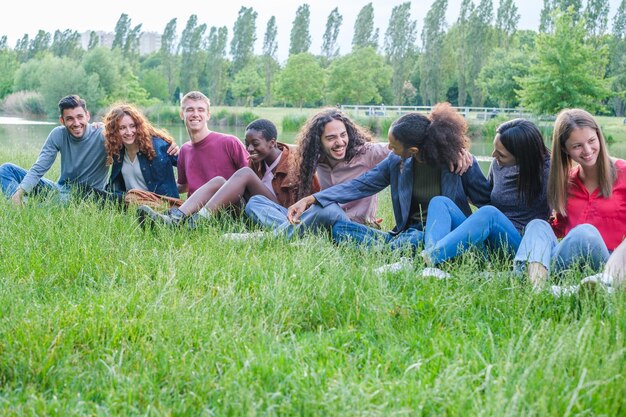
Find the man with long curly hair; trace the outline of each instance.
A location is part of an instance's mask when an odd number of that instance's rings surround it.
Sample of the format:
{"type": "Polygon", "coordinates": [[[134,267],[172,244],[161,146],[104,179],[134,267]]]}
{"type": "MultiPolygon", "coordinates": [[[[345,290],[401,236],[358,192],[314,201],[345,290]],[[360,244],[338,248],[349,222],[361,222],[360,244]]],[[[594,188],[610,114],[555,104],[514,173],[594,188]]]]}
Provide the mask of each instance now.
{"type": "MultiPolygon", "coordinates": [[[[389,151],[384,143],[373,143],[370,133],[353,122],[346,114],[335,108],[328,108],[319,112],[309,119],[299,132],[297,141],[299,156],[299,166],[301,185],[299,191],[299,198],[307,196],[311,193],[311,186],[316,173],[322,190],[356,177],[374,167],[388,155],[389,151]]],[[[371,225],[378,225],[376,214],[378,203],[377,196],[373,195],[350,203],[332,206],[322,209],[318,206],[313,206],[303,214],[299,228],[292,225],[288,222],[286,209],[262,196],[253,196],[245,207],[245,213],[258,224],[291,236],[297,230],[304,231],[303,225],[312,228],[328,226],[338,219],[349,220],[371,225]]]]}

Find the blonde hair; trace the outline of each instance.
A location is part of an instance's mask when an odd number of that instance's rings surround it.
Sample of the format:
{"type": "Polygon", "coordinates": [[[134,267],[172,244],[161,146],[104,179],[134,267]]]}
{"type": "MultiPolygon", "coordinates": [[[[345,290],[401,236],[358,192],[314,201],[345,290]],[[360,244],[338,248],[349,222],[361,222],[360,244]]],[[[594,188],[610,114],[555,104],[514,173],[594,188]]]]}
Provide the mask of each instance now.
{"type": "Polygon", "coordinates": [[[567,195],[569,180],[569,174],[573,166],[573,162],[567,152],[565,144],[574,129],[587,127],[595,131],[599,142],[599,152],[596,164],[598,175],[600,195],[606,198],[610,197],[617,174],[615,166],[608,153],[606,142],[599,126],[591,114],[581,109],[563,109],[557,116],[552,137],[552,159],[548,183],[548,202],[551,208],[561,215],[566,216],[567,195]]]}
{"type": "Polygon", "coordinates": [[[187,100],[200,101],[204,101],[207,106],[207,111],[209,110],[210,106],[210,100],[206,95],[199,91],[191,91],[187,93],[186,93],[181,100],[181,109],[184,109],[184,104],[187,100]]]}

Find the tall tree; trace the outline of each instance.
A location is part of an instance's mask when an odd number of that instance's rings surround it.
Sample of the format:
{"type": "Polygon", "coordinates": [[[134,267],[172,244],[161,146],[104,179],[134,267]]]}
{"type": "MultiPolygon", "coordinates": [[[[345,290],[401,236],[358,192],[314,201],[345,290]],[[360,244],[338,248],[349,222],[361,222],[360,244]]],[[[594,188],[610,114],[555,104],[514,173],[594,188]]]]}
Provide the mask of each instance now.
{"type": "Polygon", "coordinates": [[[249,64],[238,72],[233,79],[231,87],[233,96],[237,99],[240,104],[251,107],[254,105],[254,100],[261,96],[264,88],[264,80],[258,72],[256,63],[252,61],[249,64]]]}
{"type": "Polygon", "coordinates": [[[223,27],[211,27],[208,37],[207,59],[206,66],[208,90],[214,104],[222,104],[225,99],[227,87],[227,73],[229,64],[226,58],[226,51],[228,31],[224,25],[223,27]]]}
{"type": "Polygon", "coordinates": [[[475,83],[482,68],[488,59],[490,54],[493,49],[492,42],[492,33],[493,7],[492,0],[481,0],[477,7],[470,14],[469,22],[468,39],[471,46],[471,58],[469,62],[468,84],[473,106],[482,106],[483,102],[483,90],[475,83]]]}
{"type": "Polygon", "coordinates": [[[68,29],[62,32],[59,30],[55,31],[51,47],[50,48],[52,52],[55,56],[62,57],[64,56],[72,58],[78,58],[82,55],[81,38],[79,32],[68,29]]]}
{"type": "Polygon", "coordinates": [[[289,57],[284,69],[280,73],[277,78],[276,87],[276,94],[287,103],[295,105],[301,108],[306,104],[314,104],[322,99],[325,85],[325,73],[313,55],[309,53],[300,53],[289,57]]]}
{"type": "Polygon", "coordinates": [[[456,22],[449,34],[449,40],[452,45],[451,49],[456,55],[455,65],[456,69],[457,91],[457,101],[459,106],[465,106],[468,97],[469,67],[472,51],[471,39],[469,34],[470,30],[470,17],[474,12],[474,5],[471,0],[463,0],[460,7],[460,12],[456,22]]]}
{"type": "Polygon", "coordinates": [[[543,0],[543,7],[540,14],[539,32],[544,33],[551,32],[553,27],[552,13],[554,8],[553,0],[543,0]]]}
{"type": "Polygon", "coordinates": [[[395,104],[402,102],[402,90],[405,82],[408,78],[408,74],[412,66],[412,62],[409,62],[415,51],[416,31],[417,22],[411,19],[410,10],[411,2],[406,2],[393,8],[385,36],[385,51],[387,58],[393,69],[392,82],[392,90],[395,104]]]}
{"type": "Polygon", "coordinates": [[[515,33],[520,19],[520,15],[514,0],[500,0],[496,16],[496,23],[495,21],[498,42],[498,46],[508,48],[510,44],[511,40],[515,33]]]}
{"type": "Polygon", "coordinates": [[[620,39],[626,39],[626,0],[622,0],[615,15],[613,19],[612,32],[613,30],[613,36],[620,39]]]}
{"type": "Polygon", "coordinates": [[[423,30],[421,35],[422,45],[422,53],[420,61],[420,91],[424,101],[427,104],[434,104],[442,100],[445,96],[445,86],[443,82],[442,71],[441,67],[444,50],[445,24],[445,16],[448,4],[446,0],[435,0],[432,4],[426,16],[423,30]]]}
{"type": "Polygon", "coordinates": [[[310,8],[308,4],[303,4],[298,7],[290,35],[290,42],[289,55],[293,55],[301,53],[308,52],[311,44],[310,27],[310,8]]]}
{"type": "Polygon", "coordinates": [[[122,79],[122,74],[123,59],[121,59],[122,52],[119,49],[111,50],[105,47],[98,47],[86,53],[82,60],[82,66],[88,75],[97,74],[98,85],[107,97],[115,97],[121,95],[119,92],[121,87],[122,79]]]}
{"type": "Polygon", "coordinates": [[[339,54],[339,48],[337,41],[341,25],[343,21],[343,17],[339,12],[337,7],[332,10],[327,19],[326,28],[323,37],[323,41],[321,51],[322,56],[328,61],[335,57],[339,54]]]}
{"type": "Polygon", "coordinates": [[[279,65],[276,59],[276,55],[278,46],[277,41],[277,29],[275,16],[272,16],[267,23],[263,45],[263,66],[264,70],[265,92],[264,103],[267,105],[271,105],[272,101],[272,82],[274,78],[274,74],[278,71],[279,65]]]}
{"type": "Polygon", "coordinates": [[[13,92],[14,80],[15,74],[19,66],[15,52],[10,50],[6,46],[6,37],[2,37],[0,40],[0,101],[9,94],[13,92]]]}
{"type": "Polygon", "coordinates": [[[611,89],[613,93],[610,104],[616,116],[622,117],[626,112],[626,0],[622,0],[613,19],[610,51],[609,74],[612,80],[611,89]]]}
{"type": "Polygon", "coordinates": [[[573,11],[572,18],[575,23],[582,17],[582,0],[554,0],[554,8],[563,11],[567,11],[571,7],[573,11]]]}
{"type": "Polygon", "coordinates": [[[142,23],[134,27],[128,31],[123,48],[124,56],[133,60],[138,60],[140,52],[140,42],[142,23]]]}
{"type": "Polygon", "coordinates": [[[89,51],[99,46],[100,42],[98,34],[94,31],[90,31],[89,40],[87,50],[89,51]]]}
{"type": "Polygon", "coordinates": [[[540,34],[536,41],[536,62],[529,66],[529,75],[518,80],[522,88],[520,92],[521,105],[540,114],[553,114],[563,108],[574,107],[581,107],[593,112],[601,107],[601,102],[609,96],[608,83],[604,76],[607,60],[607,48],[603,47],[599,49],[585,43],[586,30],[582,21],[575,22],[573,8],[565,12],[560,11],[556,13],[554,34],[540,34]]]}
{"type": "Polygon", "coordinates": [[[29,57],[29,51],[30,39],[28,34],[24,34],[22,38],[18,39],[15,46],[14,51],[16,52],[18,61],[22,63],[28,61],[29,57]]]}
{"type": "Polygon", "coordinates": [[[389,88],[392,71],[391,67],[385,63],[384,57],[380,55],[371,47],[361,47],[348,54],[333,60],[328,69],[328,80],[326,94],[331,103],[344,104],[378,104],[383,101],[382,92],[389,88]]]}
{"type": "Polygon", "coordinates": [[[126,39],[130,30],[131,25],[131,21],[127,14],[122,13],[116,24],[115,29],[115,33],[111,49],[117,49],[115,48],[123,49],[126,43],[126,39]]]}
{"type": "Polygon", "coordinates": [[[584,14],[585,22],[588,35],[593,38],[598,38],[606,34],[607,30],[609,9],[609,4],[608,0],[588,0],[587,3],[584,14]]]}
{"type": "Polygon", "coordinates": [[[501,107],[517,107],[519,104],[519,98],[516,92],[521,89],[518,80],[528,74],[529,59],[526,52],[520,49],[512,48],[508,49],[498,48],[491,55],[489,60],[480,72],[477,83],[483,90],[484,96],[497,103],[501,107]]]}
{"type": "Polygon", "coordinates": [[[197,90],[199,87],[200,68],[201,62],[199,58],[201,44],[203,35],[206,30],[206,24],[198,25],[196,14],[189,16],[185,29],[181,33],[180,49],[181,59],[181,80],[180,82],[181,90],[185,93],[192,90],[197,90]]]}
{"type": "Polygon", "coordinates": [[[379,28],[374,29],[374,11],[372,3],[370,2],[361,9],[358,14],[355,22],[352,43],[353,50],[362,47],[372,47],[377,50],[378,46],[379,34],[379,28]]]}
{"type": "Polygon", "coordinates": [[[233,28],[233,37],[230,46],[230,53],[232,57],[232,69],[234,75],[249,63],[254,54],[254,44],[256,40],[256,24],[257,12],[250,8],[242,6],[239,11],[238,16],[233,28]]]}
{"type": "Polygon", "coordinates": [[[33,58],[39,54],[45,52],[50,48],[51,40],[51,35],[47,31],[39,30],[37,34],[29,44],[29,58],[33,58]]]}
{"type": "Polygon", "coordinates": [[[4,36],[0,36],[0,50],[4,50],[8,49],[8,39],[6,35],[2,35],[4,36]]]}
{"type": "MultiPolygon", "coordinates": [[[[177,19],[173,18],[167,23],[165,28],[161,37],[161,45],[160,50],[162,74],[166,81],[168,92],[171,98],[178,85],[177,74],[178,70],[177,59],[177,39],[176,35],[177,23],[177,19]]],[[[175,98],[176,101],[179,98],[175,98]]]]}

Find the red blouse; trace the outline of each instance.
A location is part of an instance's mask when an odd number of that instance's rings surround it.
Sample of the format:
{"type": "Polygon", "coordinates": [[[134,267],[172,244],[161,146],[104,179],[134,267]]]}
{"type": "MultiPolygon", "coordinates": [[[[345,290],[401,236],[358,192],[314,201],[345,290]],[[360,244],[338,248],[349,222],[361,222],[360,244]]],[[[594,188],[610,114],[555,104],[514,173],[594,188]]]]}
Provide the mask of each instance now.
{"type": "Polygon", "coordinates": [[[589,193],[578,176],[580,167],[575,167],[570,171],[567,203],[566,208],[567,217],[557,214],[553,228],[557,237],[563,237],[575,226],[586,223],[591,224],[597,228],[609,250],[614,250],[622,241],[626,235],[626,160],[616,160],[617,178],[614,184],[611,196],[607,199],[599,195],[599,188],[589,193]]]}

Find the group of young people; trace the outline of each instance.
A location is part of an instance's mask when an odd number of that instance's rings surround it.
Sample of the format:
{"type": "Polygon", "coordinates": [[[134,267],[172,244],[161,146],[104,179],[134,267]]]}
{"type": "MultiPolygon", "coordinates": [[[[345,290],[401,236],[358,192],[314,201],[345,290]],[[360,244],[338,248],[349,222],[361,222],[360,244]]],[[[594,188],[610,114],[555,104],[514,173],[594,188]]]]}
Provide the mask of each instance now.
{"type": "MultiPolygon", "coordinates": [[[[551,270],[555,274],[587,266],[601,273],[584,279],[584,285],[601,285],[611,289],[626,280],[626,161],[610,158],[602,132],[592,115],[581,109],[561,110],[555,122],[551,153],[546,147],[539,129],[529,120],[515,119],[499,125],[494,140],[493,160],[486,178],[469,149],[466,120],[447,103],[437,104],[429,115],[407,113],[393,122],[388,133],[388,144],[375,143],[369,133],[336,108],[325,109],[312,116],[300,130],[295,146],[279,142],[276,126],[267,119],[256,119],[245,128],[245,145],[236,137],[209,130],[210,101],[202,92],[191,91],[182,98],[180,115],[191,139],[179,148],[169,133],[152,125],[132,104],[111,106],[102,123],[91,124],[85,101],[74,94],[59,101],[60,125],[50,133],[36,162],[29,171],[7,162],[0,166],[0,185],[4,194],[19,206],[25,195],[55,189],[65,196],[73,186],[99,198],[136,208],[141,225],[193,226],[200,217],[210,217],[226,209],[247,216],[261,228],[290,237],[327,229],[336,243],[407,250],[421,257],[430,271],[446,274],[437,268],[471,248],[483,249],[488,257],[502,252],[513,257],[515,271],[526,274],[533,287],[546,288],[551,270]],[[377,194],[389,186],[396,226],[389,233],[380,229],[377,194]],[[43,177],[61,153],[61,175],[56,183],[43,177]]],[[[555,294],[576,292],[579,286],[550,287],[555,294]]]]}

